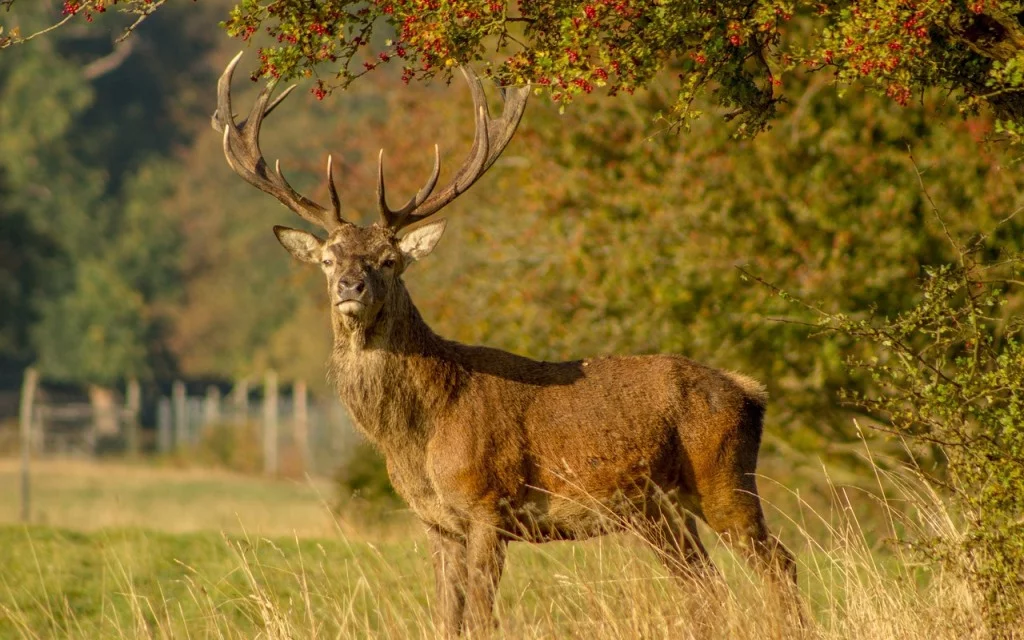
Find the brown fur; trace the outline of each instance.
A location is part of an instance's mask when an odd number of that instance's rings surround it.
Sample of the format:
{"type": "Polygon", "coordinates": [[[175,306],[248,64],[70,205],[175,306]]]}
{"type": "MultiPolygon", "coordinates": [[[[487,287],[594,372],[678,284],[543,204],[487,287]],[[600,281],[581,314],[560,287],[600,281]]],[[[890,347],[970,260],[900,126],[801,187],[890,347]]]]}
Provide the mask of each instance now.
{"type": "Polygon", "coordinates": [[[691,578],[713,571],[695,529],[694,515],[765,565],[794,576],[791,555],[767,532],[754,480],[766,395],[763,385],[741,374],[720,371],[676,355],[595,358],[569,362],[541,362],[487,347],[462,345],[436,336],[422,319],[399,276],[412,258],[407,243],[429,252],[441,234],[434,222],[398,241],[389,229],[344,227],[323,242],[304,232],[277,230],[282,242],[297,258],[324,265],[331,301],[340,300],[341,283],[364,282],[358,312],[343,313],[337,301],[332,314],[334,341],[328,375],[359,428],[382,450],[393,485],[428,528],[434,552],[442,623],[448,633],[488,624],[507,542],[578,539],[629,526],[660,548],[668,565],[681,577],[691,578]],[[676,506],[691,514],[678,519],[667,515],[676,506]]]}

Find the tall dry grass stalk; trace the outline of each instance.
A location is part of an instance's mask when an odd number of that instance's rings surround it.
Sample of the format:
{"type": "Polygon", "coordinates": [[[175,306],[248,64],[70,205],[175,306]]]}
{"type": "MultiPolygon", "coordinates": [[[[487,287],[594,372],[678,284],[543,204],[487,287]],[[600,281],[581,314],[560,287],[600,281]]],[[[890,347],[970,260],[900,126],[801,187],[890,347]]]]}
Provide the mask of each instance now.
{"type": "MultiPolygon", "coordinates": [[[[795,492],[774,487],[767,493],[792,497],[797,507],[773,514],[776,521],[787,520],[788,542],[798,554],[804,623],[781,605],[775,589],[703,532],[723,578],[702,584],[682,583],[672,579],[637,538],[620,535],[578,544],[512,545],[498,605],[498,638],[714,638],[957,639],[986,637],[977,603],[968,585],[939,569],[920,566],[911,550],[897,544],[882,544],[861,521],[864,500],[871,502],[893,540],[933,535],[958,536],[957,524],[939,496],[910,472],[887,472],[873,464],[879,491],[866,494],[834,485],[824,476],[831,497],[827,510],[813,508],[795,492]]],[[[345,536],[339,527],[340,546],[334,549],[298,540],[224,536],[215,542],[231,552],[227,571],[213,571],[199,564],[180,564],[175,590],[168,580],[132,574],[136,564],[111,551],[92,570],[103,571],[102,592],[95,595],[94,611],[76,610],[67,594],[46,593],[33,603],[12,607],[0,596],[0,612],[17,637],[214,638],[434,638],[438,634],[431,617],[432,577],[421,537],[382,548],[345,536]]],[[[35,565],[41,579],[47,570],[45,557],[35,565]]]]}

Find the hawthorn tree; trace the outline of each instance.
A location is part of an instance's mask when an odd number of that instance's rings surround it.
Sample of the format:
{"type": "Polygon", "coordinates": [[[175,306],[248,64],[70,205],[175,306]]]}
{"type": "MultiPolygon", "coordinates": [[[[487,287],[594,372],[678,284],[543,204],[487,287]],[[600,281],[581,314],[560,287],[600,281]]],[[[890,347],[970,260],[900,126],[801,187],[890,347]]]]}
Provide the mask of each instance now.
{"type": "MultiPolygon", "coordinates": [[[[320,98],[384,63],[401,65],[405,81],[430,78],[464,62],[493,61],[492,73],[503,83],[532,82],[563,105],[579,94],[601,90],[613,95],[648,86],[666,69],[674,76],[676,99],[662,115],[678,125],[697,115],[694,100],[708,93],[729,119],[737,119],[740,133],[756,133],[769,125],[779,102],[787,97],[787,75],[800,68],[829,72],[839,84],[863,83],[904,106],[931,87],[951,92],[965,113],[989,107],[997,117],[999,131],[1018,141],[1024,133],[1024,3],[1019,0],[732,0],[717,2],[685,0],[379,0],[239,0],[222,25],[232,35],[246,41],[266,38],[254,76],[315,77],[313,92],[320,98]]],[[[168,0],[66,0],[56,20],[85,19],[116,9],[145,18],[168,0]]],[[[26,38],[8,31],[0,46],[26,38]]],[[[0,0],[8,8],[18,0],[0,0]]]]}

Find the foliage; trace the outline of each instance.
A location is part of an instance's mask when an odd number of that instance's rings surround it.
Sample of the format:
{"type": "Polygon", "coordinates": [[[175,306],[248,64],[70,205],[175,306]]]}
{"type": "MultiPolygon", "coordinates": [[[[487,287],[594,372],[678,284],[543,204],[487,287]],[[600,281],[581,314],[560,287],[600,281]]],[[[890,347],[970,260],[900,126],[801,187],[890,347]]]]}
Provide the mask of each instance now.
{"type": "Polygon", "coordinates": [[[995,636],[1011,638],[1024,622],[1024,511],[1024,319],[1009,308],[1009,291],[1024,285],[1024,254],[997,256],[985,251],[985,237],[981,234],[963,244],[952,243],[959,258],[956,263],[925,267],[919,295],[907,310],[889,315],[828,313],[813,306],[823,327],[855,338],[858,354],[848,359],[857,372],[871,378],[870,387],[846,391],[842,397],[883,421],[874,427],[916,444],[939,449],[945,459],[944,468],[931,480],[950,492],[965,524],[962,531],[916,542],[931,556],[952,566],[975,586],[983,598],[985,616],[995,636]]]}
{"type": "MultiPolygon", "coordinates": [[[[929,210],[906,154],[910,140],[938,204],[957,213],[946,222],[954,233],[966,235],[1020,206],[1024,180],[1012,151],[977,142],[992,130],[989,119],[959,120],[953,108],[936,95],[906,109],[864,91],[843,99],[819,76],[793,78],[808,85],[799,104],[784,106],[775,129],[751,141],[737,141],[705,120],[683,137],[651,129],[651,116],[674,100],[668,91],[647,92],[610,103],[587,96],[565,115],[541,101],[533,102],[505,158],[446,212],[452,221],[436,254],[409,269],[405,278],[426,320],[444,337],[500,347],[540,359],[568,359],[615,353],[675,352],[764,379],[773,394],[768,430],[794,446],[820,452],[841,451],[851,436],[850,409],[836,405],[838,389],[855,386],[841,359],[850,340],[839,335],[811,343],[799,328],[769,320],[792,312],[765,292],[742,281],[734,266],[742,264],[831,311],[874,307],[895,314],[911,304],[920,267],[949,262],[955,254],[929,210]]],[[[265,366],[321,384],[330,341],[321,274],[290,262],[269,231],[270,225],[300,222],[289,212],[233,175],[224,162],[217,137],[211,131],[186,153],[179,189],[162,207],[182,221],[185,294],[174,320],[173,350],[186,373],[231,376],[265,366]]],[[[377,150],[384,147],[394,195],[414,193],[430,170],[432,144],[441,142],[443,169],[451,171],[467,150],[472,132],[468,94],[459,84],[390,90],[400,82],[393,70],[382,70],[350,88],[344,99],[330,104],[293,96],[264,124],[263,147],[268,157],[279,158],[293,186],[318,201],[328,201],[322,176],[324,156],[333,152],[343,205],[350,220],[372,222],[377,150]]],[[[1023,250],[1022,220],[1014,219],[986,241],[990,249],[1023,250]]],[[[244,108],[252,96],[240,93],[236,102],[244,108]]]]}
{"type": "Polygon", "coordinates": [[[339,499],[338,509],[341,513],[354,507],[357,503],[362,502],[380,507],[391,508],[402,503],[391,484],[381,455],[368,442],[362,441],[349,453],[346,463],[339,466],[334,476],[339,499]]]}
{"type": "Polygon", "coordinates": [[[34,299],[48,288],[47,272],[62,269],[59,250],[49,237],[38,232],[20,209],[11,205],[11,199],[4,188],[0,174],[0,227],[4,228],[0,239],[0,328],[0,360],[23,362],[31,360],[30,337],[31,329],[38,320],[38,314],[33,304],[34,299]]]}
{"type": "MultiPolygon", "coordinates": [[[[743,263],[830,309],[874,306],[897,313],[910,297],[907,275],[950,259],[949,247],[927,215],[906,161],[906,143],[912,140],[940,204],[961,213],[948,222],[958,234],[1016,207],[1024,182],[1006,150],[976,143],[995,131],[986,117],[958,123],[955,109],[933,92],[905,108],[855,89],[843,100],[820,74],[791,73],[785,83],[800,100],[779,106],[775,129],[758,141],[730,141],[728,133],[698,122],[694,135],[677,137],[651,128],[652,117],[670,110],[678,97],[668,74],[654,82],[654,90],[608,102],[583,95],[566,115],[535,99],[507,157],[486,178],[492,187],[473,189],[451,208],[454,221],[440,254],[407,277],[426,316],[442,334],[466,341],[488,343],[545,359],[613,352],[677,351],[722,366],[743,369],[768,381],[775,396],[772,421],[805,446],[830,446],[815,435],[847,430],[848,421],[832,401],[835,390],[851,384],[841,364],[842,338],[808,346],[798,331],[762,320],[785,309],[739,281],[732,266],[743,263]]],[[[3,101],[5,131],[41,134],[0,136],[12,194],[28,219],[68,255],[69,267],[46,273],[65,292],[84,280],[73,273],[78,264],[97,259],[122,282],[101,292],[104,296],[125,286],[143,293],[139,330],[126,334],[144,339],[144,372],[234,376],[272,365],[288,377],[320,381],[329,338],[319,276],[291,266],[266,229],[289,215],[226,170],[217,139],[208,131],[194,142],[222,55],[212,64],[168,39],[166,60],[141,48],[117,71],[88,84],[72,72],[73,62],[88,59],[66,40],[41,39],[3,52],[13,81],[3,101]],[[41,96],[30,87],[41,73],[54,79],[41,96]],[[69,144],[33,145],[32,140],[60,140],[66,131],[69,144]],[[155,137],[147,113],[166,124],[155,137]],[[158,79],[145,91],[122,91],[158,79]],[[46,188],[53,199],[32,198],[46,188]]],[[[345,99],[326,106],[293,97],[265,126],[264,147],[281,159],[295,186],[323,200],[322,154],[333,150],[348,208],[358,210],[371,205],[376,150],[383,145],[394,162],[395,190],[413,192],[429,167],[429,146],[441,140],[446,166],[459,157],[469,133],[466,96],[458,85],[394,89],[399,71],[382,69],[348,90],[345,99]]],[[[163,9],[139,37],[194,37],[201,52],[212,35],[198,29],[199,8],[163,9]],[[189,29],[171,28],[160,21],[166,18],[186,20],[189,29]]],[[[1019,249],[1018,222],[989,244],[1019,249]]],[[[62,308],[40,295],[24,313],[62,308]]],[[[209,6],[212,13],[229,7],[226,0],[209,6]]]]}
{"type": "MultiPolygon", "coordinates": [[[[781,118],[776,129],[752,141],[737,142],[705,125],[684,138],[652,134],[646,116],[666,102],[656,94],[610,106],[583,104],[557,121],[553,113],[536,108],[509,151],[517,160],[488,174],[495,187],[467,195],[452,214],[451,236],[411,280],[425,316],[444,334],[466,341],[487,343],[543,359],[564,359],[614,353],[678,352],[716,366],[744,371],[768,383],[772,398],[767,428],[795,446],[819,452],[839,451],[851,435],[849,408],[838,407],[834,397],[840,388],[856,386],[841,361],[850,340],[837,334],[810,343],[801,328],[771,320],[793,313],[766,292],[741,281],[735,267],[742,264],[829,310],[875,308],[894,315],[913,302],[915,277],[923,265],[939,265],[955,258],[941,228],[930,215],[907,157],[907,141],[910,137],[938,203],[958,213],[947,221],[952,231],[966,235],[1019,206],[1024,177],[1014,169],[1015,156],[989,146],[980,150],[974,137],[984,135],[985,122],[958,123],[943,103],[929,99],[924,108],[907,111],[867,94],[843,101],[816,79],[804,102],[781,118]]],[[[986,242],[987,249],[1021,250],[1021,220],[1012,220],[986,242]]],[[[1019,294],[1012,299],[1017,310],[1024,301],[1019,294]]]]}
{"type": "MultiPolygon", "coordinates": [[[[181,237],[175,219],[158,214],[158,205],[175,190],[176,165],[165,160],[175,146],[187,142],[196,128],[192,123],[199,103],[182,84],[209,76],[200,57],[210,39],[201,30],[185,36],[162,20],[139,31],[135,47],[114,66],[91,72],[82,66],[113,54],[101,31],[62,31],[5,52],[0,73],[0,173],[10,194],[4,201],[5,216],[9,216],[12,245],[8,261],[26,266],[21,279],[33,289],[13,298],[10,318],[2,317],[5,335],[18,336],[8,349],[22,361],[37,359],[47,377],[94,384],[112,384],[127,376],[163,375],[174,368],[166,346],[169,310],[181,285],[178,258],[181,237]],[[178,57],[157,51],[172,40],[178,57]],[[39,90],[39,78],[46,77],[45,90],[39,90]],[[31,326],[16,328],[27,320],[31,326]]],[[[17,17],[28,30],[43,26],[55,2],[19,5],[17,17]]],[[[194,10],[178,18],[202,19],[202,12],[194,10]]],[[[170,21],[179,13],[172,10],[165,13],[170,21]]]]}
{"type": "Polygon", "coordinates": [[[692,117],[695,97],[710,91],[729,117],[741,116],[740,132],[760,132],[775,114],[786,76],[799,68],[831,71],[839,82],[859,81],[878,89],[903,106],[924,89],[941,88],[957,92],[969,111],[984,103],[994,107],[1006,132],[1019,136],[1024,118],[1024,27],[1019,18],[1022,8],[1017,0],[885,0],[881,2],[780,0],[702,2],[647,0],[523,0],[517,3],[491,0],[377,0],[367,3],[344,0],[240,0],[226,24],[229,33],[247,40],[263,29],[278,42],[262,49],[259,74],[286,77],[312,74],[323,63],[341,63],[335,80],[320,79],[313,91],[322,97],[333,85],[343,86],[377,65],[394,60],[402,65],[404,79],[429,78],[455,64],[484,60],[494,48],[503,55],[494,73],[504,84],[529,82],[548,89],[553,100],[563,103],[602,86],[612,95],[650,85],[662,70],[670,69],[677,79],[676,96],[668,112],[673,123],[692,117]],[[371,35],[384,24],[391,28],[383,47],[371,35]]]}
{"type": "MultiPolygon", "coordinates": [[[[54,24],[25,28],[16,22],[12,28],[5,29],[0,23],[0,50],[29,41],[46,34],[70,21],[76,16],[81,16],[86,21],[92,23],[96,14],[103,14],[112,8],[122,13],[136,16],[133,22],[125,28],[123,37],[127,37],[133,31],[158,8],[168,0],[62,0],[59,11],[60,17],[54,24]]],[[[0,9],[10,11],[16,0],[0,0],[0,9]]]]}
{"type": "MultiPolygon", "coordinates": [[[[691,135],[675,136],[651,127],[654,115],[671,109],[677,97],[670,75],[655,81],[655,89],[609,102],[583,94],[567,113],[534,99],[516,140],[486,179],[449,209],[453,222],[437,255],[409,271],[407,280],[427,320],[445,337],[497,346],[547,360],[611,353],[676,351],[717,366],[742,370],[765,380],[774,395],[768,429],[791,447],[841,453],[850,434],[849,408],[836,406],[836,391],[859,386],[841,364],[849,339],[836,335],[810,344],[794,326],[766,321],[790,310],[739,279],[734,267],[742,264],[830,311],[873,307],[891,315],[906,309],[914,297],[913,277],[925,266],[950,262],[953,252],[924,202],[905,153],[910,140],[940,207],[957,212],[947,222],[954,234],[966,235],[1021,205],[1024,180],[1013,152],[979,141],[995,132],[991,118],[958,119],[955,107],[934,92],[905,107],[852,87],[843,99],[820,73],[792,73],[786,84],[800,100],[779,106],[775,129],[752,141],[736,141],[709,121],[697,122],[691,135]]],[[[0,106],[7,135],[0,137],[12,200],[69,264],[46,272],[50,294],[34,296],[17,317],[39,317],[33,354],[49,339],[53,363],[63,356],[58,348],[106,321],[101,304],[87,299],[127,290],[143,299],[111,314],[134,326],[117,334],[134,342],[112,352],[131,354],[142,373],[235,376],[272,366],[286,377],[323,385],[323,361],[330,341],[320,275],[291,264],[267,229],[293,216],[234,176],[224,163],[218,138],[204,126],[217,70],[229,54],[184,57],[192,45],[203,51],[215,30],[198,30],[199,9],[185,4],[177,14],[169,6],[137,33],[179,53],[158,57],[142,46],[116,71],[87,84],[73,67],[87,59],[78,33],[61,32],[3,52],[10,88],[0,106]],[[47,93],[30,90],[39,74],[53,78],[47,93]],[[60,310],[74,308],[81,322],[64,325],[60,310]],[[75,271],[89,263],[99,267],[89,280],[75,271]],[[162,22],[165,16],[191,26],[186,30],[162,22]]],[[[296,188],[324,202],[323,156],[331,151],[350,218],[370,222],[377,150],[386,147],[395,192],[413,193],[429,170],[431,144],[440,141],[446,170],[462,156],[471,133],[466,92],[459,84],[401,87],[398,69],[381,68],[330,104],[293,96],[263,127],[267,157],[278,157],[296,188]]],[[[1014,219],[987,241],[987,250],[1021,250],[1021,222],[1014,219]]],[[[68,361],[68,375],[102,368],[68,361]]],[[[208,6],[215,13],[231,4],[226,0],[208,6]]],[[[238,105],[251,99],[239,85],[238,105]]]]}
{"type": "Polygon", "coordinates": [[[40,366],[48,375],[58,379],[78,379],[110,384],[125,376],[143,374],[145,352],[141,348],[140,321],[143,305],[142,298],[111,268],[95,260],[78,264],[72,294],[41,303],[43,319],[35,328],[36,340],[41,346],[39,353],[40,366]]]}
{"type": "MultiPolygon", "coordinates": [[[[709,93],[730,119],[738,117],[740,133],[756,133],[767,127],[787,92],[787,77],[800,68],[829,72],[838,83],[864,83],[904,106],[925,89],[939,88],[956,93],[964,111],[973,112],[985,104],[997,113],[1000,131],[1017,140],[1024,132],[1024,25],[1020,0],[883,0],[879,2],[796,0],[697,2],[685,0],[521,0],[517,2],[485,0],[238,0],[224,24],[229,33],[244,40],[268,34],[272,45],[261,47],[258,74],[277,77],[317,76],[313,91],[319,98],[384,63],[398,62],[406,82],[448,72],[453,65],[488,59],[494,49],[502,56],[494,72],[502,83],[532,83],[547,90],[553,100],[563,104],[601,87],[611,95],[653,85],[661,71],[670,70],[676,77],[675,98],[664,114],[677,125],[698,114],[695,99],[709,93]],[[339,67],[335,74],[319,75],[323,65],[339,67]]],[[[62,6],[62,22],[79,15],[88,21],[112,8],[138,16],[136,26],[167,0],[67,0],[62,6]]],[[[9,29],[6,36],[0,31],[0,48],[26,39],[9,29]]]]}

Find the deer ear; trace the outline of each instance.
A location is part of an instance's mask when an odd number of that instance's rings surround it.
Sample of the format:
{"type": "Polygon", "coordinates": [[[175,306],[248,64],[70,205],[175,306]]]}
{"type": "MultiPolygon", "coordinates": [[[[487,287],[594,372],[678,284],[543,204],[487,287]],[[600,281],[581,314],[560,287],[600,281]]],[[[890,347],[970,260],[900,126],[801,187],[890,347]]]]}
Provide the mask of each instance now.
{"type": "Polygon", "coordinates": [[[443,219],[418,228],[410,232],[399,241],[398,247],[407,260],[412,261],[418,260],[430,254],[440,239],[446,227],[447,221],[443,219]]]}
{"type": "Polygon", "coordinates": [[[298,260],[312,264],[319,264],[321,258],[320,253],[324,242],[314,235],[305,231],[274,225],[273,230],[278,240],[290,254],[298,260]]]}

